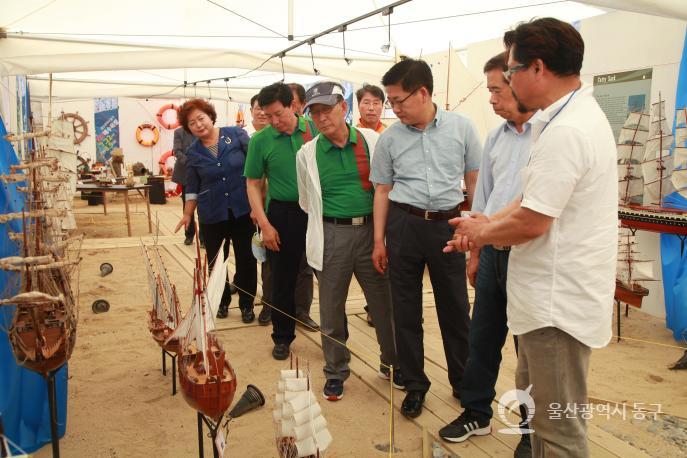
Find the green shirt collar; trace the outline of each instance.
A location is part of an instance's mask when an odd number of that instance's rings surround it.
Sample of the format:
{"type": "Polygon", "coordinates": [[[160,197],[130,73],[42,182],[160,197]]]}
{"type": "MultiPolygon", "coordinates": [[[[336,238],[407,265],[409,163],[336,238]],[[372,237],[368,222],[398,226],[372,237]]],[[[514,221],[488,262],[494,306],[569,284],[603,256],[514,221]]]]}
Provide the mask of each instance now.
{"type": "MultiPolygon", "coordinates": [[[[327,137],[320,133],[319,137],[318,144],[322,149],[323,152],[327,152],[332,149],[339,149],[335,145],[331,143],[327,137]]],[[[357,134],[356,136],[357,129],[351,125],[347,125],[349,129],[349,134],[348,143],[355,144],[357,143],[357,134]]]]}
{"type": "MultiPolygon", "coordinates": [[[[305,117],[303,116],[296,115],[298,119],[296,130],[294,132],[300,131],[304,133],[307,131],[306,125],[307,121],[305,117]]],[[[288,136],[287,134],[283,134],[276,129],[270,125],[269,127],[271,135],[274,139],[280,136],[288,136]]]]}

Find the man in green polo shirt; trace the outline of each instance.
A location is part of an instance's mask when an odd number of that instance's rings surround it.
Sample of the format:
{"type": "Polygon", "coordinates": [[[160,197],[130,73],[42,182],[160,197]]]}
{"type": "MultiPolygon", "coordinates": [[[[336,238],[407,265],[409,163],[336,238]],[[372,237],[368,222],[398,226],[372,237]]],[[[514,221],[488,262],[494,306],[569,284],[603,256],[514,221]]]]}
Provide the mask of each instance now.
{"type": "MultiPolygon", "coordinates": [[[[381,353],[380,377],[389,378],[391,366],[398,368],[392,325],[392,311],[390,289],[386,275],[378,273],[373,266],[371,256],[374,243],[372,217],[374,190],[369,180],[370,162],[378,136],[373,130],[364,128],[357,129],[345,123],[347,106],[342,85],[332,82],[321,82],[307,90],[306,105],[320,135],[305,144],[297,154],[298,191],[300,206],[308,212],[306,250],[307,261],[318,273],[320,313],[320,327],[323,334],[322,345],[325,361],[324,373],[327,380],[324,387],[324,397],[332,402],[343,398],[343,383],[349,376],[350,351],[339,342],[346,342],[348,333],[345,306],[351,279],[353,274],[362,288],[372,314],[381,353]]],[[[403,388],[401,375],[396,368],[393,384],[398,388],[403,388]]]]}
{"type": "Polygon", "coordinates": [[[300,261],[304,253],[307,215],[298,205],[298,190],[296,178],[296,153],[304,143],[312,139],[316,132],[309,121],[295,113],[292,107],[293,96],[290,87],[282,83],[276,83],[262,89],[258,95],[258,101],[271,125],[254,134],[249,144],[244,173],[247,179],[248,196],[254,218],[262,231],[263,242],[268,251],[268,260],[272,274],[272,304],[275,309],[272,315],[274,348],[272,354],[275,359],[282,360],[288,358],[290,344],[295,338],[294,305],[295,285],[300,261]],[[263,202],[263,177],[267,178],[269,184],[267,192],[267,214],[263,202]]]}

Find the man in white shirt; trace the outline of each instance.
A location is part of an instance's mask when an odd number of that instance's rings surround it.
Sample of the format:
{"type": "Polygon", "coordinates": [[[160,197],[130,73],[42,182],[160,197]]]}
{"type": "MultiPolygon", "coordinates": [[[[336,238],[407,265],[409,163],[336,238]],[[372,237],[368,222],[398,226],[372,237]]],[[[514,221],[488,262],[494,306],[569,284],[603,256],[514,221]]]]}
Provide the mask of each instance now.
{"type": "Polygon", "coordinates": [[[617,179],[615,141],[608,121],[593,97],[591,87],[582,85],[579,77],[585,46],[580,35],[571,25],[552,18],[542,18],[523,24],[505,34],[504,41],[509,52],[508,69],[504,74],[523,110],[540,110],[531,118],[533,143],[529,163],[522,171],[523,197],[490,217],[480,215],[452,220],[458,229],[445,250],[477,248],[486,245],[514,245],[509,261],[507,292],[508,300],[507,313],[510,330],[518,336],[519,350],[516,386],[533,397],[536,413],[531,420],[533,456],[589,457],[585,423],[578,410],[588,403],[586,384],[591,349],[605,346],[610,340],[617,243],[617,179]],[[578,414],[557,416],[550,412],[567,408],[578,414]]]}

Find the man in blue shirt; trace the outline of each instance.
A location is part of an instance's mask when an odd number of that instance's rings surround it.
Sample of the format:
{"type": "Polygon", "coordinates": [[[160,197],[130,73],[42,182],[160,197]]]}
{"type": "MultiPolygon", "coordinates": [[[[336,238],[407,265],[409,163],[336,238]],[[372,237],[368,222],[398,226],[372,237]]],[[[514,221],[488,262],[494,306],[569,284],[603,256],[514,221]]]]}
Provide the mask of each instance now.
{"type": "Polygon", "coordinates": [[[469,309],[468,305],[464,255],[445,254],[446,236],[452,234],[448,220],[460,214],[459,207],[464,199],[461,182],[464,178],[468,191],[468,201],[472,198],[481,156],[481,147],[474,124],[464,116],[439,109],[432,101],[433,79],[429,66],[422,60],[406,59],[394,65],[381,79],[387,94],[387,103],[400,120],[382,133],[372,161],[370,179],[376,186],[374,201],[374,241],[373,262],[378,272],[384,272],[388,266],[391,285],[398,358],[408,391],[401,410],[403,415],[413,418],[419,416],[430,382],[424,371],[422,312],[422,283],[425,267],[429,270],[447,363],[449,381],[457,398],[468,352],[469,309]]]}
{"type": "MultiPolygon", "coordinates": [[[[468,278],[476,293],[469,338],[469,353],[460,390],[461,405],[465,410],[456,420],[440,430],[440,437],[451,442],[461,442],[473,435],[485,435],[491,432],[490,420],[493,415],[491,404],[495,396],[495,388],[501,360],[501,352],[508,331],[506,312],[507,301],[506,280],[510,247],[488,245],[480,249],[471,250],[468,266],[468,278]]],[[[530,119],[534,112],[521,112],[503,73],[507,70],[506,55],[500,54],[490,59],[484,66],[488,89],[491,95],[489,101],[495,113],[507,121],[490,132],[486,140],[472,207],[472,211],[492,215],[508,205],[522,194],[520,171],[527,163],[530,153],[530,119]]],[[[531,456],[529,435],[523,435],[516,451],[515,457],[531,456]]]]}

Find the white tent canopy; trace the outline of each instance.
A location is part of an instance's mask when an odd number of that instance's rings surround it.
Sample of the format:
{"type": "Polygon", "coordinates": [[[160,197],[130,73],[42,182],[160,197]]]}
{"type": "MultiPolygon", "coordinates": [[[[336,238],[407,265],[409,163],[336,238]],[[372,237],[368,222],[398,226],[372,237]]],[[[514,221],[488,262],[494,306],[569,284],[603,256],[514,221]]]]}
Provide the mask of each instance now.
{"type": "MultiPolygon", "coordinates": [[[[343,8],[340,2],[316,0],[260,0],[252,2],[225,0],[164,1],[160,0],[120,0],[115,6],[87,0],[12,0],[0,6],[5,38],[0,38],[0,75],[31,75],[31,90],[34,97],[47,96],[46,72],[54,73],[53,94],[58,97],[126,96],[133,97],[182,97],[194,94],[245,101],[261,87],[284,77],[288,80],[307,83],[324,77],[350,81],[354,83],[377,82],[399,55],[420,56],[448,49],[450,43],[454,49],[499,36],[518,22],[538,16],[552,16],[572,22],[603,13],[601,9],[576,2],[522,0],[514,5],[510,0],[487,0],[480,2],[459,2],[447,0],[414,0],[396,7],[388,17],[378,14],[350,25],[345,33],[335,32],[317,39],[312,47],[305,45],[287,53],[282,60],[273,56],[288,47],[317,33],[390,4],[380,0],[349,0],[343,8]],[[290,28],[288,11],[290,2],[293,6],[292,42],[286,38],[290,28]],[[211,83],[209,90],[206,80],[222,78],[211,83]],[[185,82],[198,84],[184,87],[185,82]]],[[[687,18],[682,0],[640,1],[594,0],[585,3],[687,18]]]]}

